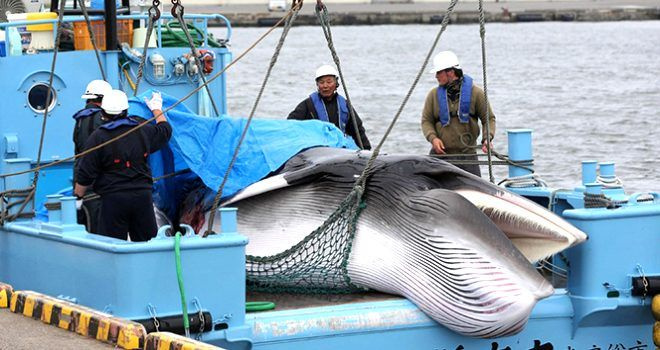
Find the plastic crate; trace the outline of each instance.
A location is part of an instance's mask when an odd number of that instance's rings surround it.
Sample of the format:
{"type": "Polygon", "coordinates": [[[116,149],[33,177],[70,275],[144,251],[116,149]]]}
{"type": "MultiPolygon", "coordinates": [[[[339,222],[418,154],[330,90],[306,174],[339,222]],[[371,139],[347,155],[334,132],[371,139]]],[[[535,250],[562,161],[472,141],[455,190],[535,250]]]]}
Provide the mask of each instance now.
{"type": "MultiPolygon", "coordinates": [[[[73,22],[74,32],[74,48],[77,50],[90,50],[94,49],[90,37],[86,22],[73,22]]],[[[117,20],[117,28],[118,42],[121,43],[125,42],[132,46],[133,26],[133,20],[129,19],[117,20]]],[[[91,24],[97,46],[101,50],[106,50],[105,21],[91,21],[91,24]]]]}

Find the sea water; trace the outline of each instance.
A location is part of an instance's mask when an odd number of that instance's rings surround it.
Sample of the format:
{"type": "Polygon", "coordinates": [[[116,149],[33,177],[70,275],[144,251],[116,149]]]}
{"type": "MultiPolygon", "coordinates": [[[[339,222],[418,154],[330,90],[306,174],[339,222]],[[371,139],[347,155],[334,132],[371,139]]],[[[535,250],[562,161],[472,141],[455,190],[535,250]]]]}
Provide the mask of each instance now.
{"type": "MultiPolygon", "coordinates": [[[[536,172],[554,188],[571,188],[580,182],[580,160],[613,161],[627,191],[660,191],[660,80],[660,21],[638,21],[634,22],[553,22],[490,24],[486,26],[487,87],[489,99],[497,119],[495,150],[506,154],[506,129],[532,128],[536,172]]],[[[417,73],[439,29],[439,25],[386,25],[382,26],[337,26],[332,28],[333,38],[351,100],[363,121],[372,145],[377,144],[401,104],[417,73]]],[[[265,118],[285,118],[294,107],[315,89],[314,72],[319,65],[333,62],[320,26],[305,26],[291,29],[255,115],[265,118]]],[[[228,108],[231,115],[248,116],[281,33],[278,29],[253,51],[228,71],[228,108]]],[[[436,83],[432,74],[425,71],[392,133],[384,144],[383,151],[391,153],[427,153],[430,146],[421,134],[420,117],[425,95],[436,83]]],[[[452,50],[456,52],[466,73],[482,86],[483,80],[479,26],[475,25],[449,25],[436,50],[452,50]]],[[[235,58],[269,28],[234,28],[231,47],[235,58]]],[[[497,181],[507,176],[506,168],[496,167],[495,174],[497,181]]],[[[213,31],[218,38],[224,36],[225,30],[218,28],[213,31]]],[[[482,173],[487,174],[487,167],[482,166],[482,173]]]]}

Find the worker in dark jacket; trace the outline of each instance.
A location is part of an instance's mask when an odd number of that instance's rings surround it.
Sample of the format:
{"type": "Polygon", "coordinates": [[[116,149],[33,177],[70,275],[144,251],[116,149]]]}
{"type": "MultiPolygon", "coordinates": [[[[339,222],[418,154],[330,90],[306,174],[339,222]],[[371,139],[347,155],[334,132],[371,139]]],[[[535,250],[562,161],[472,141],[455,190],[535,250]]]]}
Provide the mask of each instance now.
{"type": "Polygon", "coordinates": [[[350,135],[358,146],[362,143],[363,149],[371,149],[370,143],[366,135],[360,119],[354,109],[352,113],[357,123],[358,133],[356,131],[348,109],[347,100],[336,92],[339,86],[337,69],[329,65],[323,65],[316,70],[316,79],[317,91],[313,93],[306,99],[301,102],[289,115],[287,119],[305,120],[310,119],[316,119],[334,124],[338,128],[346,135],[350,135]]]}
{"type": "MultiPolygon", "coordinates": [[[[162,111],[162,96],[158,93],[153,93],[152,98],[145,101],[156,118],[156,124],[148,124],[108,145],[95,150],[81,159],[74,195],[81,197],[89,186],[93,186],[94,191],[101,196],[101,218],[99,234],[120,239],[126,239],[129,233],[131,241],[146,241],[154,237],[157,232],[152,196],[152,176],[147,157],[167,144],[171,136],[172,130],[162,111]]],[[[102,103],[103,117],[107,121],[89,137],[85,149],[91,149],[124,133],[139,124],[138,120],[128,115],[128,100],[124,91],[114,90],[104,96],[102,103]]]]}
{"type": "MultiPolygon", "coordinates": [[[[84,151],[85,143],[94,130],[103,124],[102,117],[101,101],[104,95],[112,89],[111,85],[107,82],[103,80],[92,80],[87,86],[85,92],[81,97],[86,103],[84,108],[74,113],[73,117],[75,124],[73,132],[74,154],[78,154],[84,151]]],[[[81,210],[78,210],[77,220],[79,224],[84,224],[89,232],[97,232],[100,218],[100,201],[97,195],[90,190],[85,195],[86,199],[82,204],[81,210]]],[[[79,158],[74,159],[74,171],[73,178],[75,184],[77,170],[79,163],[79,158]]]]}

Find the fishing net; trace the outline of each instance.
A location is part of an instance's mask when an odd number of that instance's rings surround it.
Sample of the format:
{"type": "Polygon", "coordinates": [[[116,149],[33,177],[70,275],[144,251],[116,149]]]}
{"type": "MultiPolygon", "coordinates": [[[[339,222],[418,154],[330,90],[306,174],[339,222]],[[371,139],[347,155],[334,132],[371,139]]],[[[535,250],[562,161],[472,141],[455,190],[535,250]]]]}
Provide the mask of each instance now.
{"type": "Polygon", "coordinates": [[[271,292],[283,292],[313,294],[336,294],[357,292],[366,290],[352,283],[347,271],[347,265],[355,233],[357,220],[365,205],[360,189],[355,187],[348,196],[325,222],[301,241],[287,250],[278,254],[270,256],[246,256],[247,282],[248,289],[252,291],[271,292]]]}

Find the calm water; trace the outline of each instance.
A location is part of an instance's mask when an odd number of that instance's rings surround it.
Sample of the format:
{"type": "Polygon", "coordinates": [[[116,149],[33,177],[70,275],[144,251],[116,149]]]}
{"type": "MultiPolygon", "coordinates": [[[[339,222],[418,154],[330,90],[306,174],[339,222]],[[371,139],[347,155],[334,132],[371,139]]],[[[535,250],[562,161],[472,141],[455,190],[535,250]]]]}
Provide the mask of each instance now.
{"type": "MultiPolygon", "coordinates": [[[[558,188],[574,187],[580,180],[580,160],[616,161],[616,171],[629,191],[660,190],[660,160],[656,153],[660,148],[660,21],[646,22],[574,23],[525,23],[488,25],[486,29],[489,100],[497,117],[496,150],[507,154],[506,129],[532,128],[536,172],[552,186],[558,188]]],[[[368,136],[374,146],[380,140],[408,90],[439,27],[424,25],[334,27],[332,32],[352,102],[365,124],[368,136]]],[[[317,65],[333,62],[320,27],[296,27],[291,30],[258,109],[256,116],[266,118],[285,118],[292,109],[315,88],[313,75],[317,65]]],[[[277,30],[228,72],[228,108],[231,115],[248,116],[280,34],[277,30]]],[[[419,124],[424,97],[435,84],[434,76],[427,73],[423,77],[384,147],[386,153],[427,153],[429,145],[422,136],[419,124]]],[[[458,54],[466,73],[483,83],[478,25],[454,25],[447,28],[437,50],[452,49],[458,54]]],[[[234,55],[240,54],[267,29],[261,28],[235,28],[231,42],[234,55]]],[[[495,180],[504,178],[507,170],[498,167],[495,180]]]]}

